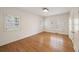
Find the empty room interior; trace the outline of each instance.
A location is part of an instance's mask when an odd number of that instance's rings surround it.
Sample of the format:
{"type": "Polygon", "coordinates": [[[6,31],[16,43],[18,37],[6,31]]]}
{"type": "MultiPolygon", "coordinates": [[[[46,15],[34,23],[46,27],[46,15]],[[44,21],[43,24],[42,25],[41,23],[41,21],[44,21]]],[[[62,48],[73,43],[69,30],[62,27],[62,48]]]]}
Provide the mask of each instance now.
{"type": "Polygon", "coordinates": [[[78,52],[79,50],[79,8],[75,7],[0,7],[0,52],[78,52]]]}

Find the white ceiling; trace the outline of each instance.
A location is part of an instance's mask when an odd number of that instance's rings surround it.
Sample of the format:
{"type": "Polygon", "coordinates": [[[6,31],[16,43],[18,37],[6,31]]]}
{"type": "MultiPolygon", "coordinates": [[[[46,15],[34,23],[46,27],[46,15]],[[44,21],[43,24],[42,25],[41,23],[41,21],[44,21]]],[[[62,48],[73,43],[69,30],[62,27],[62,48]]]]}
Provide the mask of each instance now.
{"type": "Polygon", "coordinates": [[[48,16],[60,14],[69,12],[71,9],[71,7],[47,7],[49,11],[47,14],[44,13],[42,9],[44,7],[20,7],[20,9],[30,12],[34,14],[44,16],[48,16]]]}

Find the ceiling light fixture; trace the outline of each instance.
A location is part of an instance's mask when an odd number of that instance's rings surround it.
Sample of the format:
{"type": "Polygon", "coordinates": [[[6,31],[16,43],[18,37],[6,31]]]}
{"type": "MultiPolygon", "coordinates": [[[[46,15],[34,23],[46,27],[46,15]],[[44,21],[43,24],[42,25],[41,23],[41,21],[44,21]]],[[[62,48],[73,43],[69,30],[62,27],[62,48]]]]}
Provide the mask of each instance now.
{"type": "Polygon", "coordinates": [[[43,12],[47,13],[48,11],[48,9],[47,8],[43,8],[43,12]]]}

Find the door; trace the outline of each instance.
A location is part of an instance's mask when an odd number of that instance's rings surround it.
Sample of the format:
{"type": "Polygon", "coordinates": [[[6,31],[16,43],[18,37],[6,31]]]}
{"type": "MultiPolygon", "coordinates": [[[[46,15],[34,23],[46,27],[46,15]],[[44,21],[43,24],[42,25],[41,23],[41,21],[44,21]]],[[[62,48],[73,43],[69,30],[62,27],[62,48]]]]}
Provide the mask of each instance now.
{"type": "Polygon", "coordinates": [[[79,15],[78,8],[73,8],[73,9],[70,15],[69,24],[69,36],[72,40],[74,47],[75,51],[78,51],[79,49],[79,15]]]}
{"type": "Polygon", "coordinates": [[[73,23],[74,29],[73,34],[74,36],[72,37],[74,37],[75,49],[77,52],[79,49],[79,12],[75,10],[74,11],[74,18],[73,23]]]}

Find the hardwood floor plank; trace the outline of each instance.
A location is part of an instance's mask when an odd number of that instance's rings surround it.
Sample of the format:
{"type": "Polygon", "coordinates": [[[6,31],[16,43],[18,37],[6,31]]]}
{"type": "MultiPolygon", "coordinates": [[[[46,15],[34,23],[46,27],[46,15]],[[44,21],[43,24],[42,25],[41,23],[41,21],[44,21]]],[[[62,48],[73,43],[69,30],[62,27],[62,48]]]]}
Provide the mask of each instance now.
{"type": "Polygon", "coordinates": [[[43,33],[40,33],[36,35],[30,36],[32,37],[25,38],[21,40],[14,42],[11,43],[0,47],[0,51],[7,52],[74,52],[74,50],[72,42],[70,38],[66,35],[54,33],[45,32],[41,32],[43,33]]]}

